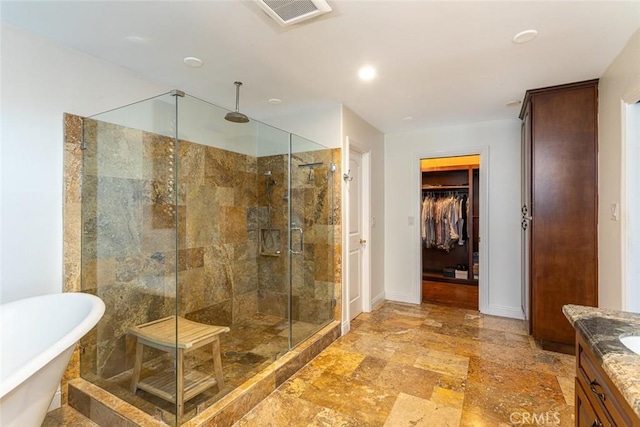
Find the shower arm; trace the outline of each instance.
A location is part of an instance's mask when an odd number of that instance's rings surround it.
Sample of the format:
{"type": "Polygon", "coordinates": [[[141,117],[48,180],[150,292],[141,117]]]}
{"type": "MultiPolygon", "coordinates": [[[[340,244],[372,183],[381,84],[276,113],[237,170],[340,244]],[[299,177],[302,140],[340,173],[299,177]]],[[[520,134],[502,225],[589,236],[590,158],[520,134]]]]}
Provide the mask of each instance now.
{"type": "Polygon", "coordinates": [[[235,112],[238,113],[239,113],[239,93],[240,85],[243,83],[239,82],[235,82],[236,90],[235,108],[235,112]]]}

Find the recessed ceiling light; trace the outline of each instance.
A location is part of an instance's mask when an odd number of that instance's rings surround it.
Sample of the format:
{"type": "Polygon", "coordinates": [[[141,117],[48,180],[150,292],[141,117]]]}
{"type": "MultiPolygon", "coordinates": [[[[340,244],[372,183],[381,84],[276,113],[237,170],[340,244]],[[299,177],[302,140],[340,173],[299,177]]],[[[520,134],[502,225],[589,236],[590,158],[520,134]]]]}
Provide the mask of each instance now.
{"type": "Polygon", "coordinates": [[[201,67],[203,65],[203,61],[200,59],[196,57],[186,57],[182,60],[186,65],[190,67],[197,68],[201,67]]]}
{"type": "Polygon", "coordinates": [[[413,120],[413,117],[411,116],[405,116],[407,117],[403,117],[402,120],[405,121],[409,121],[413,120]]]}
{"type": "Polygon", "coordinates": [[[527,30],[519,33],[514,36],[512,40],[513,43],[520,44],[528,42],[532,40],[538,35],[538,31],[534,30],[527,30]]]}
{"type": "Polygon", "coordinates": [[[272,98],[268,100],[269,103],[275,105],[281,104],[282,100],[278,98],[272,98]]]}
{"type": "Polygon", "coordinates": [[[511,100],[506,103],[506,106],[515,106],[520,105],[522,101],[518,100],[511,100]]]}
{"type": "Polygon", "coordinates": [[[367,65],[362,67],[361,67],[358,73],[359,76],[361,80],[365,81],[369,81],[375,78],[376,74],[376,70],[371,66],[367,65]]]}

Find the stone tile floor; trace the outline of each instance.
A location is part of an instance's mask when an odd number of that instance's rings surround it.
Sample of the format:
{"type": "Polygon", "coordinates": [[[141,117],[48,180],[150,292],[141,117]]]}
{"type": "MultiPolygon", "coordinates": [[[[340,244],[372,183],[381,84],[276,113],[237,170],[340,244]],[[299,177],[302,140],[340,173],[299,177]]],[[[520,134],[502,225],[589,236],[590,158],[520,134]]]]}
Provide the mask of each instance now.
{"type": "MultiPolygon", "coordinates": [[[[351,332],[340,338],[263,401],[234,426],[239,427],[352,426],[356,427],[379,426],[399,427],[406,426],[478,426],[541,425],[574,426],[574,382],[575,360],[573,356],[541,350],[527,334],[522,321],[479,314],[475,311],[425,304],[419,306],[388,302],[371,313],[363,313],[351,323],[351,332]]],[[[44,426],[91,426],[95,424],[81,420],[65,407],[50,413],[44,426]]]]}
{"type": "Polygon", "coordinates": [[[272,426],[391,426],[445,426],[574,425],[574,383],[575,357],[541,350],[527,334],[523,321],[484,315],[474,311],[424,304],[418,306],[387,302],[374,312],[361,314],[351,323],[351,332],[340,338],[237,423],[235,427],[272,426]]]}
{"type": "Polygon", "coordinates": [[[94,427],[98,425],[87,418],[83,415],[67,405],[65,405],[48,413],[41,427],[66,427],[70,426],[77,427],[94,427]]]}

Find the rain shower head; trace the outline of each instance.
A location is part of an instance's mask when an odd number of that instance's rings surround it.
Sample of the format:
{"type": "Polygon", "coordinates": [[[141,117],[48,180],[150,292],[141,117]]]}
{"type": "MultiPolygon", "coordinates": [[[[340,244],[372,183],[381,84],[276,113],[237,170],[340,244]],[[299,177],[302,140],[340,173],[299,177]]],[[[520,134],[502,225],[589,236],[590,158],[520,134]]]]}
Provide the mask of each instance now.
{"type": "Polygon", "coordinates": [[[248,117],[244,114],[237,112],[230,112],[225,116],[225,120],[236,123],[245,123],[249,122],[249,121],[248,117]]]}
{"type": "Polygon", "coordinates": [[[250,121],[248,117],[244,114],[239,112],[239,90],[242,82],[237,81],[233,83],[236,87],[236,107],[234,112],[230,112],[225,115],[225,120],[236,123],[246,123],[250,121]]]}

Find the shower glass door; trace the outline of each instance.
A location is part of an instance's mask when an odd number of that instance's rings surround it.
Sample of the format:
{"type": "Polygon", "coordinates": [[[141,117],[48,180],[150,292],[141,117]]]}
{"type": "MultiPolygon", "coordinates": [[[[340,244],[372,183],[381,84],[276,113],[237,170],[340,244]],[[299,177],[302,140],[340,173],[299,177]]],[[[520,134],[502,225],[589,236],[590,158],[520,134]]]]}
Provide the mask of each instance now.
{"type": "Polygon", "coordinates": [[[333,182],[336,171],[334,151],[314,142],[292,134],[290,143],[289,170],[289,269],[290,302],[289,307],[291,324],[290,343],[293,348],[333,319],[334,303],[334,253],[333,242],[335,213],[333,203],[333,182]]]}

